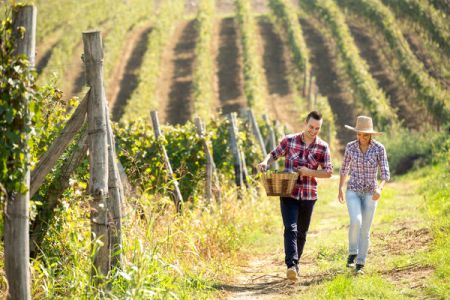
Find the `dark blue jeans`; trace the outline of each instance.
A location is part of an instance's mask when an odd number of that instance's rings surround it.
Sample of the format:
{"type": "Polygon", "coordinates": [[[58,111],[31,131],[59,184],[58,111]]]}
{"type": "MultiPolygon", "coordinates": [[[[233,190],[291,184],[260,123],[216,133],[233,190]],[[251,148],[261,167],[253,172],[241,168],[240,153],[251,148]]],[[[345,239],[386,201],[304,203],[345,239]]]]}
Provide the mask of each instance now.
{"type": "Polygon", "coordinates": [[[285,261],[288,268],[297,265],[303,252],[303,249],[305,244],[307,231],[308,231],[315,202],[317,201],[301,200],[297,200],[293,198],[285,197],[280,197],[280,205],[284,228],[284,239],[285,261]]]}

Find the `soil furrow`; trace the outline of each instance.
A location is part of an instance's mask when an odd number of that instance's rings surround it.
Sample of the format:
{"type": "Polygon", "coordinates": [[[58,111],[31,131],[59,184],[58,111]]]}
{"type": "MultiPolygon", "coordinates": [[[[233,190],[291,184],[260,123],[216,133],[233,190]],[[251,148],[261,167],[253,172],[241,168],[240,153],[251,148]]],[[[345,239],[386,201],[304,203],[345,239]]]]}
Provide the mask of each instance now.
{"type": "Polygon", "coordinates": [[[433,62],[433,60],[429,58],[429,55],[424,47],[424,45],[420,42],[420,38],[409,32],[407,33],[404,32],[403,34],[408,43],[410,48],[419,61],[423,64],[426,71],[429,75],[439,81],[443,88],[450,90],[450,78],[443,76],[438,70],[437,66],[433,62]]]}
{"type": "Polygon", "coordinates": [[[237,32],[235,23],[233,17],[221,19],[219,27],[219,38],[216,62],[218,71],[217,75],[219,88],[219,98],[222,112],[225,113],[235,112],[246,106],[243,90],[242,81],[242,74],[241,57],[237,32]]]}
{"type": "Polygon", "coordinates": [[[128,100],[138,84],[138,70],[142,67],[143,59],[148,47],[148,39],[153,27],[148,26],[144,26],[134,30],[131,33],[122,52],[121,58],[113,71],[111,80],[108,85],[107,96],[112,112],[112,119],[115,121],[119,121],[124,112],[124,109],[128,100]]]}
{"type": "Polygon", "coordinates": [[[294,92],[290,89],[288,78],[288,66],[285,52],[286,50],[281,37],[276,33],[273,25],[266,16],[258,18],[258,28],[261,36],[262,44],[262,52],[264,72],[266,80],[269,95],[268,104],[276,119],[282,123],[288,125],[291,132],[294,129],[298,129],[300,116],[299,111],[294,102],[292,93],[294,92]]]}
{"type": "Polygon", "coordinates": [[[393,72],[389,71],[390,69],[388,61],[382,57],[379,49],[381,49],[382,45],[378,45],[376,40],[371,33],[367,31],[364,27],[359,25],[355,22],[348,22],[352,35],[359,50],[361,56],[368,64],[370,73],[377,81],[379,85],[385,92],[390,99],[390,103],[397,111],[399,118],[404,121],[406,126],[410,128],[418,128],[425,120],[420,118],[424,115],[420,113],[420,109],[411,104],[411,100],[414,96],[411,90],[397,80],[393,72]]]}
{"type": "Polygon", "coordinates": [[[355,109],[351,102],[352,96],[347,90],[346,84],[343,79],[338,74],[336,63],[336,52],[333,45],[323,37],[320,31],[316,28],[314,23],[301,17],[300,21],[307,45],[310,51],[310,63],[312,67],[312,71],[316,78],[316,82],[319,88],[321,94],[327,97],[335,117],[335,123],[337,130],[337,136],[342,147],[348,142],[354,139],[354,133],[349,130],[344,129],[345,124],[352,124],[355,119],[355,109]]]}
{"type": "MultiPolygon", "coordinates": [[[[176,41],[174,47],[168,51],[172,52],[172,57],[168,62],[169,64],[163,72],[169,74],[170,86],[168,94],[163,94],[163,99],[167,99],[167,106],[165,110],[165,117],[161,120],[170,124],[184,124],[189,120],[192,114],[193,99],[192,94],[192,79],[193,65],[195,57],[195,48],[197,35],[197,31],[194,20],[181,23],[177,28],[174,39],[176,41]]],[[[163,68],[167,66],[163,64],[163,68]]]]}

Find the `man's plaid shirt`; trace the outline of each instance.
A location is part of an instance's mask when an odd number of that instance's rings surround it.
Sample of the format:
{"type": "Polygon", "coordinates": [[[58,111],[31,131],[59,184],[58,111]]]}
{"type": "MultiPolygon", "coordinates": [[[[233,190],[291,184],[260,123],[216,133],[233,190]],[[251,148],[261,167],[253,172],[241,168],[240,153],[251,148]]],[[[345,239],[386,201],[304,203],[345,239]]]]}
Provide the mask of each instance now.
{"type": "Polygon", "coordinates": [[[374,140],[371,141],[365,154],[361,152],[358,141],[356,140],[347,144],[345,151],[343,163],[340,171],[340,175],[346,175],[350,172],[351,176],[348,185],[348,189],[356,192],[373,193],[377,186],[377,177],[378,167],[381,171],[381,179],[388,181],[390,177],[389,167],[386,152],[384,146],[380,143],[374,140]]]}
{"type": "MultiPolygon", "coordinates": [[[[305,145],[303,133],[299,133],[285,136],[278,146],[270,153],[273,159],[275,160],[282,156],[285,156],[285,171],[296,171],[301,167],[306,167],[310,169],[317,170],[319,166],[323,169],[330,171],[332,171],[332,165],[330,155],[329,145],[318,137],[308,145],[305,145]]],[[[304,176],[300,176],[292,192],[291,197],[300,200],[317,200],[317,182],[314,177],[304,176]]]]}

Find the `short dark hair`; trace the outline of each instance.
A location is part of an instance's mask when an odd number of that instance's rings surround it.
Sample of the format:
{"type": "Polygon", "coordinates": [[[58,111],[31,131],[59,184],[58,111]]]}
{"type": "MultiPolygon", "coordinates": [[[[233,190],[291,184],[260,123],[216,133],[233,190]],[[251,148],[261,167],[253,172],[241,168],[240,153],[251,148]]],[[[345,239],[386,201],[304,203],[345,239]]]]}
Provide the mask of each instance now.
{"type": "Polygon", "coordinates": [[[307,116],[306,118],[306,122],[307,122],[312,118],[319,121],[322,119],[322,114],[319,112],[315,111],[311,111],[307,116]]]}

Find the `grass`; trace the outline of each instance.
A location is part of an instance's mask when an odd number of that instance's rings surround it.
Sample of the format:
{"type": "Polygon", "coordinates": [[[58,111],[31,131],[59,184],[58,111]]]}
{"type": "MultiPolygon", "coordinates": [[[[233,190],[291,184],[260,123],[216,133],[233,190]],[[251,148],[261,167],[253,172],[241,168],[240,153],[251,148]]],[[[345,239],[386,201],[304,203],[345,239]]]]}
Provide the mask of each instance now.
{"type": "Polygon", "coordinates": [[[377,209],[372,229],[371,243],[366,268],[366,274],[362,276],[355,276],[354,271],[344,267],[347,254],[347,228],[349,220],[346,206],[336,202],[338,178],[320,181],[319,201],[316,205],[300,269],[301,273],[300,283],[295,285],[286,285],[281,288],[279,279],[284,277],[283,229],[279,209],[279,200],[273,197],[269,199],[270,215],[264,215],[264,219],[271,219],[266,228],[255,228],[243,245],[241,256],[249,261],[244,267],[233,267],[239,279],[241,274],[246,274],[240,286],[244,292],[276,299],[392,299],[431,298],[444,299],[449,293],[449,285],[446,280],[449,276],[450,268],[446,258],[450,255],[448,214],[450,210],[447,203],[449,198],[448,171],[446,164],[442,162],[434,166],[429,166],[401,177],[394,178],[385,188],[377,209]],[[256,269],[251,269],[256,260],[265,260],[269,257],[273,258],[271,262],[256,269]],[[256,282],[261,274],[268,276],[265,283],[258,282],[259,286],[264,286],[264,291],[258,291],[256,282]],[[245,292],[246,283],[250,288],[245,292]]]}

